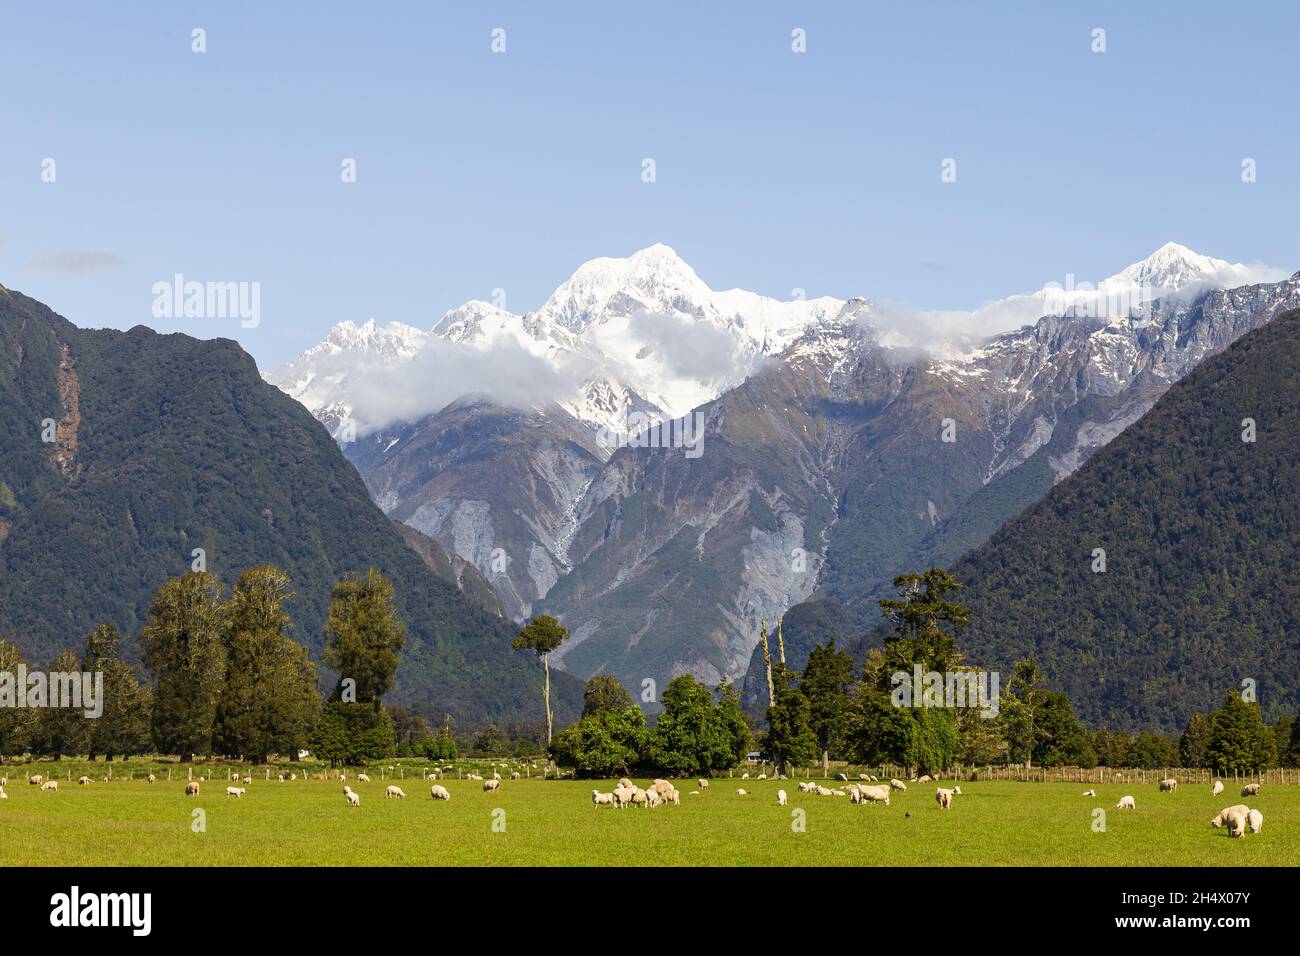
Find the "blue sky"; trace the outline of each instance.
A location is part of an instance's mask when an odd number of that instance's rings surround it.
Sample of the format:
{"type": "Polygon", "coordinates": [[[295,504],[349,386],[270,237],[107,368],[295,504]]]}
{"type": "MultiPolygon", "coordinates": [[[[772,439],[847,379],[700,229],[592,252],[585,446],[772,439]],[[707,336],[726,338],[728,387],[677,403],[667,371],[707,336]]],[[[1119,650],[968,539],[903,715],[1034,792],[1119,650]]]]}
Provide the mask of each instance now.
{"type": "Polygon", "coordinates": [[[772,295],[860,295],[927,308],[962,308],[1075,275],[1094,282],[1172,239],[1219,258],[1300,269],[1300,129],[1293,43],[1300,30],[1296,4],[695,4],[238,4],[5,4],[0,7],[0,281],[41,299],[81,326],[134,326],[238,338],[263,367],[291,358],[345,318],[430,325],[448,308],[503,287],[512,311],[535,307],[585,259],[669,243],[716,289],[742,287],[772,295]],[[243,330],[234,319],[155,319],[151,286],[180,272],[188,279],[261,282],[261,325],[243,330]],[[191,53],[191,28],[207,30],[207,53],[191,53]],[[342,158],[357,159],[358,182],[341,182],[342,158]],[[957,183],[941,183],[940,162],[957,159],[957,183]],[[1258,182],[1240,182],[1244,157],[1257,160],[1258,182]],[[807,53],[791,52],[791,29],[806,29],[807,53]],[[57,182],[41,183],[41,161],[56,159],[57,182]],[[494,27],[506,29],[506,53],[490,52],[494,27]],[[640,181],[644,157],[656,160],[657,182],[640,181]],[[1106,29],[1106,53],[1090,51],[1095,27],[1106,29]]]}

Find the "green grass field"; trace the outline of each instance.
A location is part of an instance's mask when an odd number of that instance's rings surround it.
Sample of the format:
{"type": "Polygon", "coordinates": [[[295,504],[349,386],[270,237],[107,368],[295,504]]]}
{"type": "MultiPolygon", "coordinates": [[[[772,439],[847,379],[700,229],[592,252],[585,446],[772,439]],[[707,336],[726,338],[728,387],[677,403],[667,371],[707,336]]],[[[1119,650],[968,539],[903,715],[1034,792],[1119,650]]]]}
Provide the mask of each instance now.
{"type": "Polygon", "coordinates": [[[8,800],[0,801],[0,842],[7,865],[630,865],[1128,865],[1296,865],[1300,860],[1300,786],[1265,785],[1258,798],[1238,798],[1235,788],[1211,798],[1208,786],[1183,786],[1173,795],[1159,793],[1154,785],[1100,785],[1096,799],[1081,796],[1087,785],[1056,783],[966,782],[949,812],[936,807],[933,785],[912,785],[888,806],[853,806],[847,798],[798,793],[794,781],[743,781],[749,796],[736,795],[740,780],[717,779],[702,795],[688,795],[695,782],[678,782],[683,804],[650,810],[595,808],[590,799],[592,781],[503,780],[500,792],[487,795],[476,781],[447,779],[451,802],[432,801],[428,783],[416,778],[348,784],[361,794],[361,807],[348,807],[337,781],[251,782],[243,799],[227,797],[224,778],[203,783],[199,797],[184,796],[184,775],[154,783],[123,779],[80,786],[60,778],[59,793],[43,793],[25,783],[27,773],[50,770],[40,765],[6,768],[8,800]],[[1208,823],[1222,807],[1242,802],[1263,811],[1264,831],[1234,840],[1208,823]],[[407,799],[383,799],[384,787],[394,781],[404,787],[407,799]],[[1113,810],[1121,794],[1135,795],[1137,811],[1113,810]],[[1106,809],[1106,832],[1093,832],[1093,809],[1106,809]],[[206,832],[192,831],[194,809],[206,811],[206,832]],[[806,830],[796,833],[794,810],[805,811],[806,830]],[[789,807],[777,806],[776,790],[787,790],[789,807]]]}

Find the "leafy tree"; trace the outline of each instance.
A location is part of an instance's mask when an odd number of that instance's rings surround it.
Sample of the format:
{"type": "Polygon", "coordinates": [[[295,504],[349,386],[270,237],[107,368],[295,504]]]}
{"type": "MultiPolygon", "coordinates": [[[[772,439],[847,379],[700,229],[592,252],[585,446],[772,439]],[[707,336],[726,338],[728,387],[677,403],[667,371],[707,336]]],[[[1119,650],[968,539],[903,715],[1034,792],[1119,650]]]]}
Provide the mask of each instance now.
{"type": "Polygon", "coordinates": [[[1037,717],[1037,710],[1045,692],[1040,686],[1043,679],[1042,673],[1034,659],[1024,659],[1013,663],[1013,676],[1000,696],[999,719],[1003,737],[1008,747],[1008,757],[1014,763],[1031,765],[1040,739],[1037,717]]]}
{"type": "Polygon", "coordinates": [[[1277,761],[1280,766],[1292,767],[1297,765],[1290,751],[1290,746],[1295,730],[1295,721],[1290,715],[1283,715],[1271,729],[1273,734],[1277,761]]]}
{"type": "Polygon", "coordinates": [[[552,741],[553,727],[553,717],[551,705],[551,687],[549,665],[549,655],[569,637],[568,633],[555,618],[547,615],[541,615],[532,619],[530,623],[522,629],[512,642],[512,647],[516,649],[532,649],[542,661],[545,677],[543,693],[547,732],[546,742],[549,748],[552,741]]]}
{"type": "Polygon", "coordinates": [[[794,684],[791,673],[781,661],[773,662],[774,701],[767,711],[768,728],[767,743],[777,774],[785,776],[789,767],[808,766],[815,762],[818,752],[818,740],[813,730],[813,716],[809,700],[801,687],[794,684]]]}
{"type": "Polygon", "coordinates": [[[1179,750],[1172,740],[1162,735],[1149,732],[1141,732],[1130,740],[1126,755],[1127,765],[1134,768],[1151,769],[1174,766],[1180,762],[1179,750]]]}
{"type": "Polygon", "coordinates": [[[585,684],[582,717],[589,716],[603,710],[623,711],[636,705],[629,693],[615,676],[607,674],[598,674],[589,679],[585,684]]]}
{"type": "MultiPolygon", "coordinates": [[[[8,705],[0,707],[0,757],[19,754],[25,750],[31,741],[32,726],[36,711],[8,705]]],[[[9,675],[15,700],[18,692],[19,667],[26,662],[19,648],[11,642],[0,639],[0,675],[9,675]]]]}
{"type": "Polygon", "coordinates": [[[1221,707],[1213,713],[1210,736],[1204,759],[1210,767],[1221,772],[1253,773],[1272,766],[1276,758],[1273,736],[1262,723],[1258,704],[1243,701],[1238,693],[1229,691],[1225,696],[1221,707]]]}
{"type": "Polygon", "coordinates": [[[729,723],[730,705],[726,712],[715,706],[710,691],[689,675],[679,675],[669,683],[662,696],[663,709],[648,743],[648,762],[670,775],[687,776],[723,770],[735,766],[737,734],[733,721],[729,723]]]}
{"type": "Polygon", "coordinates": [[[582,718],[573,726],[557,733],[549,750],[557,764],[573,767],[579,776],[605,778],[625,775],[640,764],[650,738],[642,712],[635,705],[619,709],[603,707],[582,718]]]}
{"type": "Polygon", "coordinates": [[[85,708],[57,706],[60,702],[56,697],[54,674],[59,672],[68,674],[81,672],[76,653],[69,649],[61,653],[50,665],[46,705],[37,712],[32,731],[31,745],[34,752],[58,758],[64,755],[76,755],[84,752],[89,739],[89,725],[92,721],[85,717],[85,708]]]}
{"type": "Polygon", "coordinates": [[[395,740],[397,744],[399,757],[403,747],[407,747],[408,755],[420,755],[437,756],[433,729],[425,718],[404,707],[395,706],[387,708],[393,724],[395,740]]]}
{"type": "Polygon", "coordinates": [[[951,574],[939,567],[933,567],[921,574],[911,573],[897,576],[893,581],[900,594],[899,599],[880,599],[882,616],[895,624],[894,634],[886,638],[886,643],[905,641],[911,644],[906,663],[920,662],[930,670],[948,671],[960,662],[955,637],[969,623],[969,612],[966,607],[949,600],[946,595],[963,587],[951,574]]]}
{"type": "Polygon", "coordinates": [[[345,699],[345,680],[355,681],[355,702],[372,704],[379,710],[379,699],[391,688],[405,636],[405,628],[397,617],[392,583],[372,567],[361,578],[351,575],[335,585],[325,629],[324,663],[340,676],[331,700],[353,701],[345,699]]]}
{"type": "Polygon", "coordinates": [[[458,756],[458,750],[454,734],[454,721],[451,715],[445,715],[443,723],[439,731],[436,741],[436,747],[437,757],[442,760],[455,760],[458,756]]]}
{"type": "Polygon", "coordinates": [[[306,745],[321,707],[315,667],[303,646],[290,637],[291,620],[283,605],[293,597],[287,574],[271,565],[262,565],[244,571],[238,578],[226,615],[225,645],[227,656],[226,682],[218,705],[216,743],[223,753],[247,756],[262,764],[271,753],[288,754],[295,760],[299,749],[306,745]]]}
{"type": "Polygon", "coordinates": [[[157,591],[140,634],[145,666],[156,679],[152,725],[155,744],[164,751],[179,754],[184,762],[194,754],[211,754],[218,701],[224,684],[226,659],[223,637],[226,627],[226,610],[223,600],[223,587],[217,578],[206,572],[193,572],[170,579],[157,591]]]}
{"type": "Polygon", "coordinates": [[[133,668],[119,659],[121,636],[112,624],[104,623],[88,636],[83,654],[81,670],[88,673],[101,673],[103,677],[103,711],[100,717],[90,722],[87,744],[88,754],[92,760],[101,753],[111,760],[118,755],[132,755],[145,752],[151,743],[150,728],[150,715],[152,708],[152,692],[140,682],[133,668]]]}
{"type": "Polygon", "coordinates": [[[490,722],[479,731],[474,740],[473,748],[478,753],[491,756],[500,755],[502,751],[502,741],[500,731],[494,723],[490,722]]]}
{"type": "Polygon", "coordinates": [[[329,761],[331,766],[348,765],[363,765],[395,754],[394,732],[392,721],[386,709],[371,702],[346,703],[340,700],[332,700],[325,705],[312,735],[312,748],[318,757],[329,761]]]}
{"type": "Polygon", "coordinates": [[[1036,738],[1033,751],[1033,759],[1041,766],[1069,766],[1092,767],[1096,765],[1097,758],[1088,735],[1074,716],[1069,700],[1064,693],[1043,690],[1036,706],[1035,719],[1036,738]]]}
{"type": "Polygon", "coordinates": [[[1099,764],[1110,767],[1121,767],[1132,766],[1127,761],[1129,738],[1123,732],[1103,729],[1099,729],[1092,734],[1092,744],[1094,751],[1097,755],[1099,764]]]}
{"type": "Polygon", "coordinates": [[[854,662],[850,655],[837,648],[833,638],[825,645],[819,645],[813,648],[800,678],[799,687],[808,701],[810,714],[810,726],[824,761],[832,752],[838,756],[843,746],[846,716],[849,702],[848,692],[854,680],[854,662]]]}
{"type": "Polygon", "coordinates": [[[1288,746],[1282,758],[1283,766],[1292,767],[1300,766],[1300,719],[1293,720],[1292,730],[1288,746]]]}
{"type": "Polygon", "coordinates": [[[730,739],[730,759],[725,766],[713,769],[725,769],[738,765],[749,751],[753,738],[753,731],[742,707],[741,693],[729,682],[723,682],[719,687],[718,715],[725,733],[730,739]]]}
{"type": "Polygon", "coordinates": [[[1180,766],[1192,768],[1206,767],[1206,754],[1211,735],[1212,721],[1205,714],[1193,713],[1188,720],[1186,727],[1179,741],[1180,766]]]}

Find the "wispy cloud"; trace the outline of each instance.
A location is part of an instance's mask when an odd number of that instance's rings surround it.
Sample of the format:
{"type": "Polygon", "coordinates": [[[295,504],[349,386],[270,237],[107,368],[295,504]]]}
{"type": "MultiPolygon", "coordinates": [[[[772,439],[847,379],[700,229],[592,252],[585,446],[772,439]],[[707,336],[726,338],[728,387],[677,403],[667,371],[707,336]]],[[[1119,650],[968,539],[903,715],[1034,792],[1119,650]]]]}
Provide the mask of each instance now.
{"type": "Polygon", "coordinates": [[[25,267],[29,271],[49,275],[73,278],[85,276],[96,272],[117,270],[125,265],[125,260],[113,254],[94,250],[61,250],[36,257],[28,261],[25,267]]]}

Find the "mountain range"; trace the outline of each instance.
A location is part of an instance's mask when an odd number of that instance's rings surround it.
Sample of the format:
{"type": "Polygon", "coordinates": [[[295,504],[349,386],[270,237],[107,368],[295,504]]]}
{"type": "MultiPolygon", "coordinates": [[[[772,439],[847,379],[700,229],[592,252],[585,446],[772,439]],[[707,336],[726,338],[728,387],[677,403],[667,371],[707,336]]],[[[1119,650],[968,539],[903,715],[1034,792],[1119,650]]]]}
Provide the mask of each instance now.
{"type": "Polygon", "coordinates": [[[688,671],[710,682],[745,677],[752,703],[758,623],[787,615],[787,650],[799,667],[813,634],[857,635],[876,622],[876,600],[900,571],[956,560],[1038,499],[1147,411],[1169,387],[1207,357],[1300,302],[1300,282],[1214,259],[1172,243],[1093,286],[1067,282],[998,301],[962,316],[909,313],[865,299],[775,300],[744,291],[714,292],[668,248],[658,244],[624,259],[597,259],[583,265],[537,310],[518,315],[486,302],[467,302],[422,330],[410,325],[341,324],[320,344],[266,377],[306,405],[337,437],[382,509],[483,571],[512,619],[545,610],[560,616],[573,635],[557,657],[576,676],[612,672],[634,688],[688,671]],[[649,427],[684,415],[701,428],[698,456],[672,442],[681,429],[649,427]]]}

